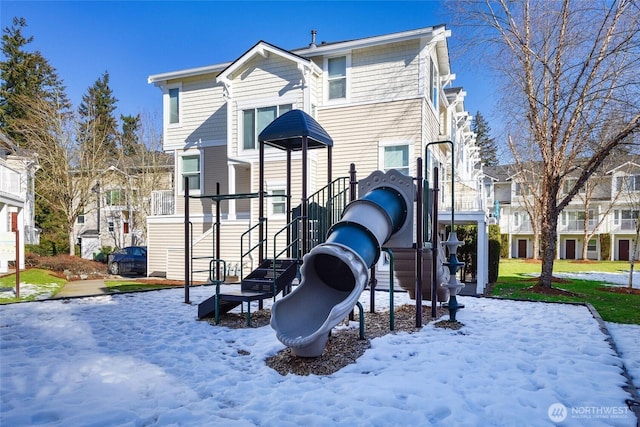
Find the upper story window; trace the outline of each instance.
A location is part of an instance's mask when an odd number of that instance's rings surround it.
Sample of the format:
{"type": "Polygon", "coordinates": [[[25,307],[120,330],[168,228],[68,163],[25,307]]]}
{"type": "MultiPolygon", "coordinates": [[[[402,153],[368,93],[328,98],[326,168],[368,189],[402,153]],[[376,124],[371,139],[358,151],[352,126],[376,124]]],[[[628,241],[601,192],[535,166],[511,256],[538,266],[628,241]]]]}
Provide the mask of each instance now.
{"type": "Polygon", "coordinates": [[[126,194],[125,190],[118,188],[114,189],[110,189],[105,191],[105,202],[107,206],[122,206],[126,205],[126,194]]]}
{"type": "Polygon", "coordinates": [[[485,182],[484,184],[485,194],[487,198],[492,199],[494,196],[494,187],[492,182],[485,182]]]}
{"type": "MultiPolygon", "coordinates": [[[[568,194],[571,189],[575,186],[577,182],[577,178],[568,178],[564,181],[563,186],[563,192],[564,194],[568,194]]],[[[585,194],[585,185],[583,185],[578,191],[579,194],[585,194]]]]}
{"type": "Polygon", "coordinates": [[[280,105],[243,110],[243,149],[257,149],[258,136],[271,122],[281,115],[293,109],[291,104],[280,105]]]}
{"type": "Polygon", "coordinates": [[[169,115],[169,124],[176,124],[180,122],[180,89],[177,87],[173,88],[170,88],[168,92],[169,94],[169,103],[168,107],[169,115]]]}
{"type": "Polygon", "coordinates": [[[330,58],[327,60],[328,78],[328,100],[339,99],[346,99],[347,95],[347,56],[342,56],[340,57],[330,58]]]}
{"type": "Polygon", "coordinates": [[[181,174],[182,178],[180,184],[181,192],[184,192],[184,181],[185,177],[188,178],[189,190],[199,192],[201,188],[201,168],[200,153],[195,155],[185,155],[181,156],[181,174]]]}
{"type": "Polygon", "coordinates": [[[439,74],[436,62],[430,57],[429,66],[429,98],[432,104],[436,111],[438,111],[438,107],[439,83],[439,74]]]}
{"type": "Polygon", "coordinates": [[[514,184],[514,191],[516,196],[524,196],[528,194],[528,192],[526,186],[526,185],[517,182],[515,183],[514,184]]]}
{"type": "Polygon", "coordinates": [[[616,177],[616,192],[625,191],[640,191],[640,175],[631,175],[627,176],[620,176],[616,177]]]}

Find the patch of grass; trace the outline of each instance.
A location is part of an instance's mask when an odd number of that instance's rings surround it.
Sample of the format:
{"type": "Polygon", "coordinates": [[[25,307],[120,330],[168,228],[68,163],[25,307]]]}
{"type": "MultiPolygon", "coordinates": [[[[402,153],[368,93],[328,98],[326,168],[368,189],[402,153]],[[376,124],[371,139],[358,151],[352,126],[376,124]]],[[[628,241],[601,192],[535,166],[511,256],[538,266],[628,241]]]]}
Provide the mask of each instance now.
{"type": "Polygon", "coordinates": [[[173,288],[176,286],[168,285],[154,284],[150,284],[134,281],[112,280],[104,282],[109,292],[115,293],[124,292],[130,292],[152,290],[171,288],[173,288]]]}
{"type": "Polygon", "coordinates": [[[66,284],[66,280],[56,276],[47,270],[32,268],[20,272],[20,298],[16,298],[15,293],[15,289],[16,273],[0,277],[0,304],[12,303],[24,301],[44,300],[53,296],[66,284]]]}
{"type": "MultiPolygon", "coordinates": [[[[492,295],[503,298],[553,302],[568,302],[591,303],[605,321],[633,324],[640,324],[640,295],[631,295],[612,292],[607,291],[600,281],[594,281],[571,279],[562,279],[562,283],[553,283],[553,287],[567,291],[575,295],[550,295],[546,293],[535,292],[531,289],[537,282],[531,278],[530,273],[540,273],[540,265],[530,261],[516,260],[501,260],[500,267],[500,275],[497,282],[493,287],[492,295]]],[[[566,261],[554,263],[554,272],[587,272],[591,271],[612,272],[619,272],[628,269],[628,263],[619,262],[576,263],[566,261]]]]}
{"type": "MultiPolygon", "coordinates": [[[[555,260],[553,272],[567,272],[571,273],[580,272],[607,272],[611,273],[629,271],[629,262],[623,261],[593,261],[571,260],[555,260]]],[[[541,260],[501,259],[499,269],[499,280],[505,277],[512,276],[518,276],[529,273],[540,273],[541,269],[541,260]]]]}

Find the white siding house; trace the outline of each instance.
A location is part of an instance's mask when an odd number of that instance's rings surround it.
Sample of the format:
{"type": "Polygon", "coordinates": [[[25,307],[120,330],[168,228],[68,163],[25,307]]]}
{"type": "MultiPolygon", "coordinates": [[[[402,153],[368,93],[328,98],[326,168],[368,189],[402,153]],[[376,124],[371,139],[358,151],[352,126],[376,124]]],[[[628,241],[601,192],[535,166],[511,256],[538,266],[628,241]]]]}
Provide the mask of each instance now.
{"type": "MultiPolygon", "coordinates": [[[[350,164],[354,163],[359,177],[364,178],[375,170],[395,169],[416,177],[416,158],[424,159],[430,182],[432,166],[440,165],[441,224],[448,224],[455,209],[455,224],[478,224],[481,244],[479,248],[478,293],[483,291],[486,280],[486,215],[482,199],[481,170],[475,149],[475,136],[470,130],[471,118],[464,109],[465,91],[451,86],[455,76],[450,68],[447,40],[451,33],[443,25],[343,42],[315,44],[315,36],[310,46],[289,51],[261,40],[230,62],[197,68],[151,75],[148,80],[162,91],[164,111],[164,150],[174,153],[176,177],[174,210],[148,217],[149,273],[176,279],[184,278],[185,210],[184,177],[189,177],[189,195],[212,196],[219,184],[221,195],[258,192],[258,133],[278,116],[292,109],[300,109],[313,117],[334,140],[331,171],[324,150],[310,150],[308,157],[308,194],[325,187],[329,175],[335,178],[348,176],[350,164]]],[[[257,199],[221,201],[221,256],[230,270],[249,268],[249,258],[241,259],[240,254],[254,238],[251,232],[241,239],[240,234],[258,222],[257,199]]],[[[273,234],[286,222],[282,209],[286,162],[285,153],[269,147],[265,151],[265,190],[276,197],[267,198],[268,231],[273,234]]],[[[193,257],[211,255],[216,205],[209,197],[190,198],[189,232],[193,235],[193,257]]],[[[300,152],[292,152],[292,177],[300,177],[302,169],[300,152]]],[[[291,197],[293,207],[301,201],[301,179],[294,178],[291,197]]]]}
{"type": "Polygon", "coordinates": [[[22,270],[25,266],[24,259],[24,244],[39,244],[39,231],[35,226],[34,195],[34,176],[38,167],[37,156],[33,153],[19,148],[8,139],[4,134],[0,133],[0,237],[2,241],[0,249],[0,274],[8,272],[9,260],[15,261],[15,236],[12,232],[15,225],[19,233],[19,255],[18,264],[22,270]]]}
{"type": "MultiPolygon", "coordinates": [[[[636,259],[640,259],[637,234],[640,218],[640,159],[635,156],[612,156],[608,161],[608,168],[592,175],[584,186],[561,213],[557,226],[558,237],[556,251],[556,259],[627,260],[635,254],[636,259]]],[[[488,214],[500,225],[500,231],[508,248],[507,253],[508,258],[534,258],[534,219],[531,214],[530,203],[526,202],[534,197],[527,193],[525,180],[521,172],[516,172],[515,164],[484,168],[487,197],[488,214]]],[[[568,176],[565,180],[561,193],[565,194],[568,188],[573,186],[576,177],[568,176]]]]}

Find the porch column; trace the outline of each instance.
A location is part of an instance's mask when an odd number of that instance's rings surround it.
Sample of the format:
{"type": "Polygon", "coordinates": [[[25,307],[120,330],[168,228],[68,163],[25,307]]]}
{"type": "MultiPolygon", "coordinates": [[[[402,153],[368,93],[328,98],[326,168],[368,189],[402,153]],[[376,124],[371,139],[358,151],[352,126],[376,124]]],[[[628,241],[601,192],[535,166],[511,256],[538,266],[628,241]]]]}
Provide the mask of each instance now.
{"type": "MultiPolygon", "coordinates": [[[[228,162],[228,194],[236,194],[236,165],[228,162]]],[[[236,200],[231,198],[228,202],[228,214],[227,218],[230,220],[236,220],[236,200]]]]}
{"type": "Polygon", "coordinates": [[[485,220],[479,220],[477,223],[477,268],[476,279],[477,285],[476,292],[483,295],[485,287],[488,282],[488,254],[489,250],[488,241],[488,226],[485,220]]]}

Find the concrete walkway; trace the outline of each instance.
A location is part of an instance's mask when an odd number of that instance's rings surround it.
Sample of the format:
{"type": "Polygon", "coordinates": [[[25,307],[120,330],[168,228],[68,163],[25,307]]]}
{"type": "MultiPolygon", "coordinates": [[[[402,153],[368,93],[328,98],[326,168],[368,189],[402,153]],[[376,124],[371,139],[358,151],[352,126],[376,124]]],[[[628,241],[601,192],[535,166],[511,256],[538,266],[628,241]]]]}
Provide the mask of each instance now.
{"type": "Polygon", "coordinates": [[[67,282],[60,292],[59,291],[53,299],[88,296],[102,295],[108,293],[106,289],[105,281],[101,279],[97,280],[80,280],[67,282]]]}

